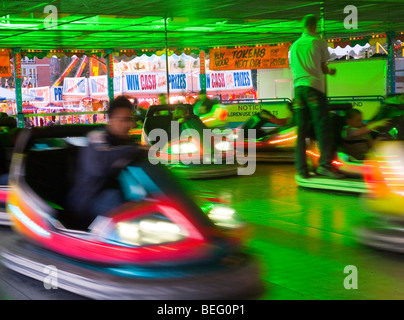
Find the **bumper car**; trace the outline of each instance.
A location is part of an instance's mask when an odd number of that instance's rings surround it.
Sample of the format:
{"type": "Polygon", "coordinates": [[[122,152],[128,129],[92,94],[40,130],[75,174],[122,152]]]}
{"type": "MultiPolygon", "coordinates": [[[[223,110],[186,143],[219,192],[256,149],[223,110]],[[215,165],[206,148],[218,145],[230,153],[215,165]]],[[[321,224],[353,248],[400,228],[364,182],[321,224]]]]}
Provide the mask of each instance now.
{"type": "Polygon", "coordinates": [[[227,120],[228,112],[227,108],[223,105],[216,102],[212,100],[206,100],[204,101],[199,101],[194,105],[193,110],[194,114],[197,115],[206,126],[211,129],[216,128],[225,128],[227,125],[227,120]]]}
{"type": "MultiPolygon", "coordinates": [[[[404,168],[403,164],[404,150],[404,117],[400,117],[390,128],[390,138],[376,143],[365,162],[367,169],[364,173],[365,180],[368,186],[369,193],[363,199],[364,206],[373,215],[362,226],[356,229],[357,240],[363,244],[376,249],[401,253],[404,253],[404,212],[402,208],[404,204],[404,168]]],[[[389,98],[398,103],[388,105],[392,111],[387,110],[383,113],[399,112],[404,110],[404,95],[397,95],[389,98]]]]}
{"type": "MultiPolygon", "coordinates": [[[[332,163],[335,169],[347,177],[343,179],[335,179],[319,176],[313,176],[307,179],[301,177],[297,175],[295,178],[298,185],[304,187],[317,189],[330,190],[362,194],[368,192],[369,190],[364,179],[365,173],[371,170],[370,163],[366,161],[357,160],[345,153],[342,147],[342,141],[341,132],[344,125],[344,117],[336,113],[330,113],[332,138],[335,157],[332,163]]],[[[378,136],[388,140],[393,140],[397,139],[397,127],[402,126],[404,108],[399,104],[385,104],[371,121],[386,119],[388,118],[393,120],[390,126],[383,129],[383,132],[379,132],[378,136]]],[[[318,167],[320,155],[317,142],[313,139],[310,139],[306,153],[309,167],[314,173],[318,167]]],[[[351,104],[332,104],[329,109],[337,112],[352,108],[351,104]]]]}
{"type": "Polygon", "coordinates": [[[129,133],[133,138],[135,142],[140,143],[142,142],[142,128],[134,128],[130,130],[129,133]]]}
{"type": "Polygon", "coordinates": [[[356,229],[357,240],[361,243],[376,249],[404,253],[404,213],[403,209],[404,201],[404,168],[403,164],[404,148],[403,141],[380,141],[376,145],[366,161],[370,169],[365,172],[365,179],[369,189],[369,193],[363,199],[364,206],[373,215],[362,226],[356,229]]]}
{"type": "MultiPolygon", "coordinates": [[[[144,123],[142,141],[147,145],[157,147],[157,143],[161,144],[159,150],[148,158],[154,163],[160,162],[164,164],[171,170],[181,177],[191,179],[215,178],[236,175],[239,167],[235,161],[235,154],[232,142],[229,142],[225,136],[213,134],[211,140],[204,139],[181,139],[180,131],[172,127],[173,112],[175,109],[176,105],[159,105],[149,107],[144,123]],[[162,130],[166,135],[168,142],[160,141],[152,132],[156,129],[162,130]]],[[[203,131],[208,129],[193,112],[192,105],[185,105],[191,118],[182,125],[187,129],[196,130],[199,134],[199,136],[203,138],[203,131]]]]}
{"type": "Polygon", "coordinates": [[[243,125],[240,126],[233,131],[233,135],[235,142],[235,147],[237,151],[244,150],[242,151],[248,150],[250,143],[254,143],[256,153],[255,160],[261,162],[294,162],[294,151],[296,143],[297,131],[297,127],[292,124],[290,124],[270,130],[263,130],[265,133],[261,136],[254,139],[249,139],[247,131],[243,129],[243,125]]]}
{"type": "Polygon", "coordinates": [[[63,200],[69,188],[71,174],[74,170],[77,151],[84,145],[80,139],[88,131],[88,127],[77,126],[73,128],[60,127],[36,128],[21,133],[14,153],[10,176],[11,192],[8,198],[7,205],[16,235],[2,252],[2,263],[9,269],[45,283],[49,276],[45,269],[51,265],[57,272],[57,287],[93,299],[148,299],[152,300],[237,299],[258,297],[263,288],[257,264],[251,256],[244,252],[242,242],[245,227],[240,223],[232,209],[221,204],[213,203],[202,210],[186,192],[173,175],[165,166],[151,164],[141,160],[123,165],[118,181],[127,201],[106,215],[98,218],[87,228],[75,229],[71,224],[69,212],[63,209],[63,200]],[[44,176],[43,171],[58,173],[44,176]]]}

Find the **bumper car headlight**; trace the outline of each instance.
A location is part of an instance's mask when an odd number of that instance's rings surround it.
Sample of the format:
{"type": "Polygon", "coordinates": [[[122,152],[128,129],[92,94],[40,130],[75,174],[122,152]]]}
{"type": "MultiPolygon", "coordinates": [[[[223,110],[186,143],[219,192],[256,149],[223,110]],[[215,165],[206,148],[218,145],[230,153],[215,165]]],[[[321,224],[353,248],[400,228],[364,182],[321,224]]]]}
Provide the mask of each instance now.
{"type": "Polygon", "coordinates": [[[186,238],[187,234],[183,228],[161,215],[154,215],[131,221],[118,222],[114,231],[109,238],[110,241],[124,244],[132,246],[141,246],[168,243],[179,241],[186,238]]]}
{"type": "Polygon", "coordinates": [[[213,205],[211,209],[210,209],[208,213],[208,217],[212,220],[214,224],[220,227],[231,228],[239,228],[243,226],[244,225],[241,221],[237,216],[235,210],[229,207],[224,206],[220,205],[213,205]]]}
{"type": "Polygon", "coordinates": [[[199,148],[194,144],[191,142],[184,142],[180,143],[171,145],[170,150],[171,153],[174,154],[184,154],[195,153],[199,152],[199,148]]]}
{"type": "Polygon", "coordinates": [[[215,144],[215,148],[216,150],[224,152],[225,151],[229,151],[233,150],[233,147],[231,143],[227,141],[222,141],[215,144]]]}

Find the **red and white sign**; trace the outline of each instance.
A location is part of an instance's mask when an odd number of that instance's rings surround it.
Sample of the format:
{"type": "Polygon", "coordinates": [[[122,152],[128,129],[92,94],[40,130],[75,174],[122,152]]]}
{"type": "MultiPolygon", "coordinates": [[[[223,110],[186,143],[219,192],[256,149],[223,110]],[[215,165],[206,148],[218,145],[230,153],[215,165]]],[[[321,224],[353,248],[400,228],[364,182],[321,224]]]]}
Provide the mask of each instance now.
{"type": "MultiPolygon", "coordinates": [[[[90,95],[95,97],[104,96],[108,96],[108,82],[106,74],[105,76],[100,76],[90,77],[89,80],[89,87],[90,95]]],[[[114,77],[114,94],[117,95],[122,94],[122,77],[120,76],[116,76],[118,77],[114,77]]]]}
{"type": "MultiPolygon", "coordinates": [[[[225,91],[248,90],[253,88],[251,70],[232,70],[230,71],[212,71],[206,73],[206,92],[225,91]]],[[[199,84],[199,91],[200,89],[200,82],[199,84]]]]}
{"type": "Polygon", "coordinates": [[[63,91],[63,95],[70,96],[88,96],[88,83],[87,78],[81,77],[77,78],[65,78],[64,80],[63,91]]]}
{"type": "MultiPolygon", "coordinates": [[[[165,72],[155,71],[157,72],[133,73],[125,73],[123,76],[123,93],[147,93],[152,94],[167,93],[167,78],[165,72]]],[[[170,73],[169,78],[170,92],[176,93],[180,93],[189,91],[188,82],[188,78],[192,75],[184,73],[170,73]]]]}
{"type": "Polygon", "coordinates": [[[29,95],[40,98],[42,98],[41,101],[45,102],[49,102],[50,100],[50,88],[48,87],[39,87],[35,88],[30,88],[28,91],[29,95]]]}

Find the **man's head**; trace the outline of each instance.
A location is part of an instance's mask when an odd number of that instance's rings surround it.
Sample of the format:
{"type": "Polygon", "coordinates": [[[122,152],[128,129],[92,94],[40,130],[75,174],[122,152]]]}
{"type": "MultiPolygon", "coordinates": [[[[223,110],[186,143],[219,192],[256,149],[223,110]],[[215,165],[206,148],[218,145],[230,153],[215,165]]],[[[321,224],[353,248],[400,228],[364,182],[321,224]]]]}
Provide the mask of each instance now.
{"type": "Polygon", "coordinates": [[[347,125],[354,128],[359,128],[363,126],[363,120],[361,111],[360,111],[357,109],[351,109],[346,112],[345,119],[347,125]]]}
{"type": "Polygon", "coordinates": [[[108,129],[110,133],[122,139],[126,139],[129,138],[129,130],[133,127],[134,123],[133,115],[135,110],[134,106],[125,96],[121,96],[116,98],[110,103],[108,111],[109,120],[109,124],[108,129]]]}
{"type": "Polygon", "coordinates": [[[310,14],[304,17],[302,21],[303,30],[306,31],[313,33],[315,33],[317,32],[317,28],[318,20],[314,15],[310,14]]]}
{"type": "Polygon", "coordinates": [[[159,94],[158,99],[159,99],[159,103],[160,105],[164,105],[167,104],[166,96],[163,94],[159,94]]]}

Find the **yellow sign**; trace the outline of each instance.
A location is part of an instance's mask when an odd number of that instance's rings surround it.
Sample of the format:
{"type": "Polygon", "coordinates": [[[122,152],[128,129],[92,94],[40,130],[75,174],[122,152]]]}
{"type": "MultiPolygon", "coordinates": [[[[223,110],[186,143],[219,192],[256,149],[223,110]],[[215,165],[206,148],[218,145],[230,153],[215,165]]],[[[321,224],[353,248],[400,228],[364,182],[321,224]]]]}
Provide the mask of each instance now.
{"type": "Polygon", "coordinates": [[[288,57],[289,45],[281,45],[277,46],[269,46],[250,48],[216,49],[210,50],[210,55],[209,69],[217,71],[220,70],[229,70],[252,69],[281,68],[287,68],[289,64],[288,57]]]}
{"type": "Polygon", "coordinates": [[[11,77],[12,75],[11,71],[9,53],[7,52],[0,52],[0,77],[11,77]]]}
{"type": "Polygon", "coordinates": [[[274,104],[274,103],[269,104],[263,103],[243,103],[229,104],[225,105],[228,111],[227,122],[244,122],[248,120],[252,116],[258,113],[263,109],[267,110],[276,117],[281,119],[290,117],[291,115],[286,102],[282,102],[274,104]]]}

